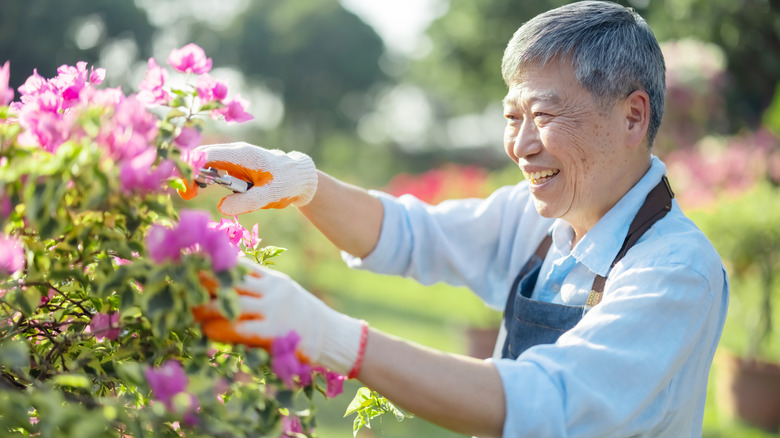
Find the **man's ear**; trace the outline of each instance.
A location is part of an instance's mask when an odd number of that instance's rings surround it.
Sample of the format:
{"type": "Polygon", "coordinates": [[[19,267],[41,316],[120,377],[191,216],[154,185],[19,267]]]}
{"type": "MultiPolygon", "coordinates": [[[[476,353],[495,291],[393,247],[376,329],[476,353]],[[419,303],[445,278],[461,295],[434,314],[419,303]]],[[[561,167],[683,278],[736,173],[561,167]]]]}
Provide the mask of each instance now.
{"type": "Polygon", "coordinates": [[[650,110],[649,95],[643,90],[637,90],[628,95],[624,102],[625,113],[626,117],[626,143],[633,146],[644,143],[649,124],[650,116],[650,110]]]}

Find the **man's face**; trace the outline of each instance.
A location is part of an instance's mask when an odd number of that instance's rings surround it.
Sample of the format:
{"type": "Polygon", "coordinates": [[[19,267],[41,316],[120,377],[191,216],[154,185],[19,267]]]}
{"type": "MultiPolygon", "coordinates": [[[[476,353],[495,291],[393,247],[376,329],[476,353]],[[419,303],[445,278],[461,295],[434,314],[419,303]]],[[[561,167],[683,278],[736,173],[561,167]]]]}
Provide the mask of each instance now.
{"type": "Polygon", "coordinates": [[[529,68],[516,82],[512,83],[504,100],[504,113],[507,120],[504,137],[505,149],[510,158],[519,165],[528,181],[536,209],[542,216],[566,219],[580,238],[626,193],[630,186],[626,187],[626,166],[630,161],[633,149],[623,147],[624,133],[627,123],[620,101],[608,110],[598,106],[596,101],[576,80],[572,66],[567,62],[553,62],[542,68],[529,68]]]}

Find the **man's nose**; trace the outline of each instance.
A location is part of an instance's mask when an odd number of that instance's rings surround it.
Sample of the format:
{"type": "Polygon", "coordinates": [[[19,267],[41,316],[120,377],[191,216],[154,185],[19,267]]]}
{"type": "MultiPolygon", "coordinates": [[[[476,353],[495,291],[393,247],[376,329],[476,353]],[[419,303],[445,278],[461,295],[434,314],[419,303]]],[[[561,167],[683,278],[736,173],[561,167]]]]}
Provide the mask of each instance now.
{"type": "Polygon", "coordinates": [[[538,130],[534,122],[526,119],[522,123],[514,139],[513,150],[513,154],[518,158],[522,158],[539,152],[541,148],[541,143],[539,140],[539,135],[538,130]]]}

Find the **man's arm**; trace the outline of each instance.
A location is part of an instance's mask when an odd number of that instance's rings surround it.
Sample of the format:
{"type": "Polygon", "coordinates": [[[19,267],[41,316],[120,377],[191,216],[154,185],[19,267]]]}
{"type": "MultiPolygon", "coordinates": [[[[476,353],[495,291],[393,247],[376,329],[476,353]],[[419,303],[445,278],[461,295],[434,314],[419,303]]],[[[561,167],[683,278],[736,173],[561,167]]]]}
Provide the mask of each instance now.
{"type": "Polygon", "coordinates": [[[356,257],[364,257],[370,254],[377,244],[381,229],[384,211],[381,201],[361,188],[342,182],[328,175],[321,171],[317,171],[318,179],[317,190],[311,201],[306,205],[300,207],[300,211],[314,225],[338,248],[356,257]]]}
{"type": "Polygon", "coordinates": [[[358,379],[367,386],[380,393],[396,404],[422,418],[456,432],[481,437],[501,437],[506,411],[504,391],[500,376],[494,364],[465,356],[450,354],[426,348],[375,330],[370,329],[364,360],[358,379]]]}

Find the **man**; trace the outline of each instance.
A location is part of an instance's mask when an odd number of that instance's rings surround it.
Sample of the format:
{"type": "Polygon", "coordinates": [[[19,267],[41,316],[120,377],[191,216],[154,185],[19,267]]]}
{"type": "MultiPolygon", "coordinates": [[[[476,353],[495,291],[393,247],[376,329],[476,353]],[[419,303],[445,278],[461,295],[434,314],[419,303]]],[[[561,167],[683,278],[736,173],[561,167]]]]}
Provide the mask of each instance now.
{"type": "Polygon", "coordinates": [[[666,182],[664,164],[649,152],[663,113],[664,60],[648,24],[631,10],[610,2],[584,1],[549,11],[523,25],[508,44],[501,69],[509,91],[504,99],[506,152],[526,176],[517,186],[501,188],[484,200],[448,201],[433,207],[408,196],[397,198],[347,185],[317,170],[304,154],[267,150],[243,143],[203,147],[212,165],[255,183],[248,193],[228,196],[219,206],[228,215],[293,204],[340,249],[349,265],[382,273],[410,276],[425,284],[439,281],[468,286],[491,306],[506,309],[495,357],[486,361],[434,351],[391,337],[327,307],[283,274],[255,266],[242,287],[263,297],[242,296],[245,320],[234,323],[223,320],[204,321],[204,330],[212,338],[265,346],[269,338],[295,330],[302,337],[300,352],[312,361],[356,378],[414,414],[457,432],[480,436],[526,437],[700,436],[709,368],[723,327],[728,298],[727,277],[717,254],[699,230],[683,215],[666,182]]]}

